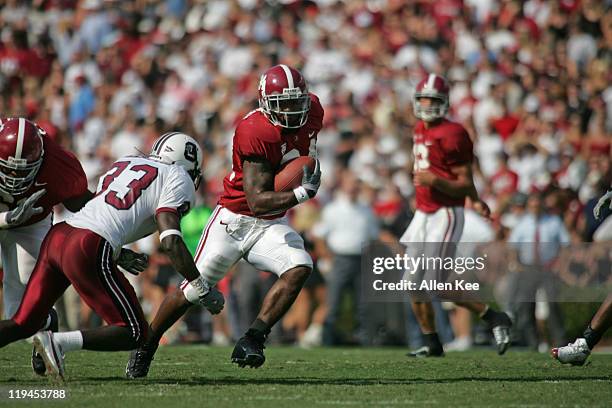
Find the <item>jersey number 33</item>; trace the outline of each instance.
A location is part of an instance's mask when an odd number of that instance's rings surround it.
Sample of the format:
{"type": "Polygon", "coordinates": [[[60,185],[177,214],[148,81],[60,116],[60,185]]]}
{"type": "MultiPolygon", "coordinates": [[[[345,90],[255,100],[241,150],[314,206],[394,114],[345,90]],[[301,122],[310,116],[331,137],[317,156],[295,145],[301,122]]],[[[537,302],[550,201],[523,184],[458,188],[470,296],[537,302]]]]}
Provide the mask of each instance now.
{"type": "Polygon", "coordinates": [[[128,161],[118,161],[101,179],[101,184],[98,189],[98,194],[105,194],[105,202],[110,205],[119,210],[126,210],[132,207],[136,200],[141,196],[143,191],[151,185],[158,175],[158,168],[144,164],[135,164],[128,161]]]}

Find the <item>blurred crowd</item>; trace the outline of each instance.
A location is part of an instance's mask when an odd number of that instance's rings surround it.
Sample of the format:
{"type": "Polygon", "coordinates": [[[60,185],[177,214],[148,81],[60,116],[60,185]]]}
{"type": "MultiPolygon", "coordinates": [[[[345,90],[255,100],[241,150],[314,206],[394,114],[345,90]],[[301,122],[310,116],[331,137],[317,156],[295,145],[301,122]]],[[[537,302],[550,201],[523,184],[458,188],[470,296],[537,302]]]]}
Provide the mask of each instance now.
{"type": "MultiPolygon", "coordinates": [[[[6,0],[0,10],[0,111],[3,116],[25,116],[37,122],[52,137],[77,154],[90,180],[90,189],[95,189],[98,177],[117,157],[149,150],[153,140],[167,130],[181,130],[197,138],[205,149],[204,170],[206,181],[199,203],[203,208],[214,207],[230,165],[232,133],[238,120],[257,106],[257,78],[269,66],[282,62],[300,69],[325,108],[324,126],[317,143],[324,176],[318,199],[292,211],[292,222],[305,238],[317,260],[317,272],[282,325],[278,336],[319,343],[330,305],[324,282],[333,274],[333,257],[345,249],[334,249],[318,219],[339,194],[352,195],[373,214],[380,239],[396,241],[411,219],[414,203],[412,172],[412,129],[416,122],[412,109],[413,86],[429,71],[446,76],[451,84],[450,117],[468,128],[478,160],[474,168],[477,189],[493,210],[493,222],[486,222],[467,211],[464,241],[505,241],[529,210],[528,199],[537,195],[543,213],[560,218],[569,243],[611,239],[597,230],[604,221],[592,217],[593,205],[612,183],[612,1],[608,0],[344,0],[293,1],[289,0],[157,0],[114,1],[90,0],[6,0]]],[[[222,283],[230,299],[227,315],[214,323],[215,342],[222,343],[240,332],[251,311],[244,299],[256,303],[272,278],[238,264],[232,280],[222,283]]],[[[138,249],[152,254],[152,265],[146,276],[136,281],[148,311],[152,313],[176,278],[167,268],[168,262],[151,241],[138,243],[138,249]]],[[[208,326],[203,313],[188,317],[187,327],[208,326]]],[[[91,317],[82,309],[72,324],[84,324],[91,317]]],[[[197,238],[205,215],[191,227],[197,238]]],[[[342,300],[335,295],[333,308],[342,306],[342,300]]],[[[176,329],[183,339],[191,331],[176,329]]],[[[455,334],[465,329],[453,323],[455,334]]]]}

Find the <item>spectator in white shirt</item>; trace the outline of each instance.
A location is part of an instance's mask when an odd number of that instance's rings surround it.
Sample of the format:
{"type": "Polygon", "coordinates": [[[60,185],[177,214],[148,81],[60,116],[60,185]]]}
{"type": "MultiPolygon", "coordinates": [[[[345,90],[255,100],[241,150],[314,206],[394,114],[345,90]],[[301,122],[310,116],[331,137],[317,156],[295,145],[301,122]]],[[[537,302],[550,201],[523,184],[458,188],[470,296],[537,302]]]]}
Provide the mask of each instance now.
{"type": "Polygon", "coordinates": [[[321,220],[314,230],[316,236],[324,240],[327,248],[333,257],[333,266],[327,277],[328,293],[328,314],[324,324],[323,337],[323,345],[330,345],[337,344],[335,325],[339,315],[342,297],[345,289],[351,289],[353,296],[353,308],[357,330],[357,341],[364,344],[366,340],[363,330],[364,306],[360,299],[361,285],[361,251],[364,244],[378,237],[379,231],[378,222],[370,206],[359,202],[360,183],[352,173],[347,171],[342,175],[341,190],[333,201],[324,208],[321,220]]]}

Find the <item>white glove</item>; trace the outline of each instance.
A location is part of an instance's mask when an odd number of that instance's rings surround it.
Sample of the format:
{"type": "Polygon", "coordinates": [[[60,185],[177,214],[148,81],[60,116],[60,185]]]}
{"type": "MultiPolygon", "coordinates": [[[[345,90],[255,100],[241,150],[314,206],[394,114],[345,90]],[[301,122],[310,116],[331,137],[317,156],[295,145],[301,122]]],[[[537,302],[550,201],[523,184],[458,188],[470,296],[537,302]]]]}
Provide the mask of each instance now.
{"type": "Polygon", "coordinates": [[[201,277],[200,277],[188,283],[196,290],[199,300],[199,304],[205,307],[212,314],[216,314],[220,313],[223,309],[225,301],[223,296],[221,292],[214,287],[210,288],[207,282],[201,277]]]}
{"type": "Polygon", "coordinates": [[[9,228],[19,226],[28,220],[33,216],[42,213],[43,209],[42,207],[34,207],[34,206],[38,199],[46,193],[46,189],[42,189],[33,194],[29,197],[18,204],[16,208],[7,212],[0,214],[0,228],[9,228]]]}
{"type": "Polygon", "coordinates": [[[302,203],[315,196],[320,186],[321,171],[320,170],[320,163],[318,159],[316,159],[314,171],[311,173],[307,166],[303,166],[303,171],[302,184],[298,187],[293,190],[296,197],[299,203],[302,203]]]}
{"type": "Polygon", "coordinates": [[[597,220],[598,219],[599,219],[601,214],[601,210],[605,205],[606,207],[607,202],[610,201],[609,208],[611,211],[612,209],[612,190],[611,190],[601,197],[595,206],[593,210],[593,214],[597,220]]]}

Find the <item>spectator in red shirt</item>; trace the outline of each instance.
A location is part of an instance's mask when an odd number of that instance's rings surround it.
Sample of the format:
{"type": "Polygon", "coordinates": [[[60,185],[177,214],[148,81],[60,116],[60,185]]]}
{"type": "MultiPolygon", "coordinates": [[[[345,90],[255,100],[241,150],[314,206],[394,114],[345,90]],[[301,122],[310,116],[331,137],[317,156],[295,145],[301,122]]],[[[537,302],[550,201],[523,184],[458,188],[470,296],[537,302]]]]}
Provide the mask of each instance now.
{"type": "Polygon", "coordinates": [[[502,114],[498,117],[492,120],[492,125],[496,132],[499,134],[503,141],[505,141],[511,137],[518,126],[520,120],[519,116],[509,111],[507,104],[504,100],[502,106],[502,114]]]}
{"type": "Polygon", "coordinates": [[[517,190],[519,176],[508,167],[508,158],[507,154],[502,152],[499,156],[500,165],[498,171],[491,177],[490,184],[495,195],[501,203],[513,195],[517,190]]]}

